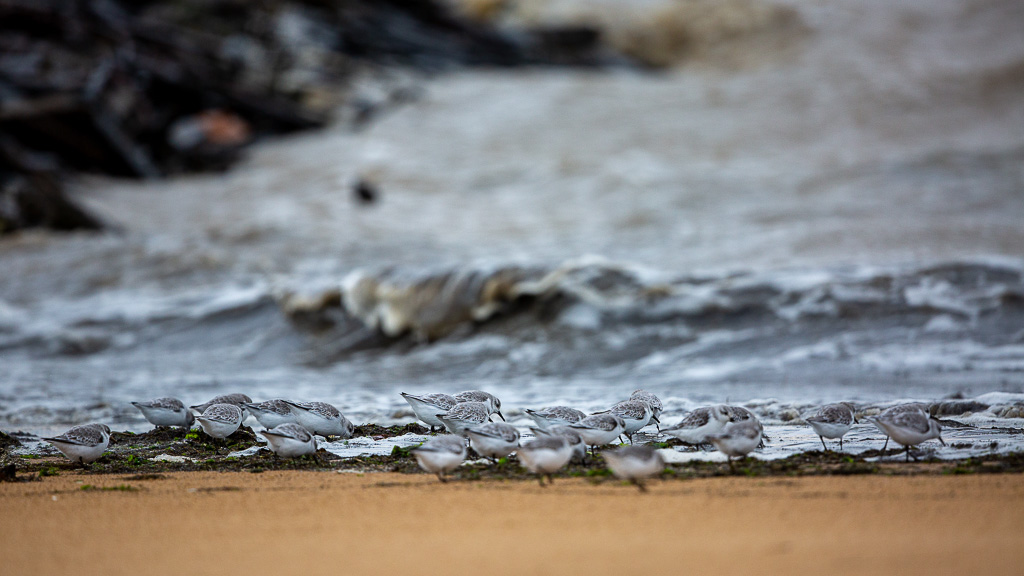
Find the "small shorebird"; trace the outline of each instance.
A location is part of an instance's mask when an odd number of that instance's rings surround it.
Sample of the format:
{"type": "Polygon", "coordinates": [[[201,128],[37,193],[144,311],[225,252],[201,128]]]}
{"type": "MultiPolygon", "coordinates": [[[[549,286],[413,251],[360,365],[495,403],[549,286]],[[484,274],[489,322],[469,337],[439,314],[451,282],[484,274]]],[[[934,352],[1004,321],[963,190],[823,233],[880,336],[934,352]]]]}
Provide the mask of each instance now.
{"type": "MultiPolygon", "coordinates": [[[[729,405],[725,405],[726,408],[730,415],[730,422],[740,422],[750,420],[757,422],[759,427],[761,425],[755,414],[745,407],[729,405]]],[[[763,448],[766,437],[764,435],[762,426],[762,437],[757,446],[759,448],[763,448]]]]}
{"type": "Polygon", "coordinates": [[[754,418],[727,423],[720,433],[708,436],[709,440],[722,452],[727,455],[730,467],[733,468],[733,457],[743,457],[759,446],[763,432],[763,428],[758,419],[754,418]]]}
{"type": "MultiPolygon", "coordinates": [[[[922,411],[927,412],[923,403],[906,403],[893,406],[883,411],[879,416],[886,414],[889,416],[893,416],[896,414],[906,412],[922,411]]],[[[887,432],[879,428],[882,432],[886,434],[886,439],[881,452],[885,452],[890,438],[887,432]]],[[[866,420],[872,421],[871,417],[866,420]]]]}
{"type": "Polygon", "coordinates": [[[814,430],[821,440],[824,450],[828,450],[827,446],[824,441],[825,438],[834,439],[839,438],[840,450],[843,450],[843,437],[856,422],[854,406],[849,401],[822,406],[811,414],[803,418],[814,430]]]}
{"type": "Polygon", "coordinates": [[[538,475],[538,480],[541,486],[545,485],[542,479],[546,476],[549,484],[553,482],[552,474],[565,466],[573,456],[573,450],[566,438],[559,436],[540,437],[525,444],[518,449],[517,455],[522,465],[531,472],[538,475]]]}
{"type": "Polygon", "coordinates": [[[603,413],[589,416],[576,423],[568,425],[570,428],[576,431],[587,445],[591,447],[591,453],[594,454],[594,447],[608,444],[621,435],[625,428],[625,423],[621,417],[612,413],[603,413]]]}
{"type": "Polygon", "coordinates": [[[167,397],[163,397],[148,401],[134,401],[130,403],[140,410],[145,418],[153,425],[159,427],[182,427],[189,428],[194,422],[194,416],[191,411],[187,409],[181,401],[175,398],[167,397]]]}
{"type": "Polygon", "coordinates": [[[578,422],[587,416],[581,411],[565,406],[553,406],[537,409],[527,409],[523,412],[533,420],[539,428],[548,429],[554,426],[562,426],[572,424],[578,422]]]}
{"type": "Polygon", "coordinates": [[[110,428],[103,424],[89,424],[73,427],[57,437],[40,438],[50,443],[70,460],[78,463],[85,467],[101,457],[108,446],[111,432],[110,428]]]}
{"type": "Polygon", "coordinates": [[[248,411],[244,404],[251,403],[252,399],[247,395],[239,393],[231,393],[233,394],[220,395],[203,404],[195,405],[190,407],[196,417],[202,414],[211,406],[217,404],[230,404],[239,407],[243,413],[243,421],[248,415],[248,411]]]}
{"type": "Polygon", "coordinates": [[[284,400],[290,408],[298,423],[312,433],[327,437],[332,436],[337,436],[343,439],[350,438],[354,432],[355,426],[337,408],[330,404],[322,402],[295,402],[284,400]]]}
{"type": "Polygon", "coordinates": [[[294,423],[283,423],[271,429],[260,432],[268,442],[268,448],[277,456],[289,458],[311,454],[315,455],[317,450],[317,443],[314,435],[301,425],[294,423]]]}
{"type": "Polygon", "coordinates": [[[638,389],[633,392],[630,397],[630,400],[638,400],[647,402],[652,407],[652,419],[656,422],[658,431],[660,431],[660,417],[663,411],[663,404],[659,397],[654,394],[642,389],[638,389]]]}
{"type": "Polygon", "coordinates": [[[436,427],[444,428],[444,424],[437,418],[437,414],[450,410],[458,401],[452,396],[447,394],[435,393],[419,395],[415,395],[402,392],[401,395],[410,405],[417,418],[421,421],[427,424],[430,428],[430,432],[434,432],[436,427]]]}
{"type": "Polygon", "coordinates": [[[637,486],[640,491],[646,491],[643,480],[661,473],[665,468],[665,463],[663,458],[653,447],[646,445],[640,446],[622,446],[614,450],[606,451],[603,455],[613,474],[618,478],[627,480],[637,486]]]}
{"type": "Polygon", "coordinates": [[[595,413],[595,414],[612,413],[622,418],[624,425],[623,432],[631,444],[633,443],[633,434],[648,425],[653,417],[653,410],[651,406],[647,401],[635,400],[628,400],[614,404],[609,410],[595,413]]]}
{"type": "Polygon", "coordinates": [[[445,426],[449,432],[458,436],[465,436],[466,429],[482,424],[488,421],[489,413],[487,406],[483,403],[479,402],[463,402],[458,403],[446,412],[435,415],[445,426]]]}
{"type": "Polygon", "coordinates": [[[490,459],[495,463],[499,459],[507,456],[518,448],[521,433],[513,426],[506,423],[489,422],[466,430],[466,434],[469,438],[471,447],[479,454],[490,459]]]}
{"type": "Polygon", "coordinates": [[[565,438],[568,442],[573,451],[571,461],[576,461],[581,463],[585,463],[586,453],[586,446],[579,432],[565,425],[553,426],[549,429],[545,429],[531,426],[530,430],[538,437],[557,436],[565,438]]]}
{"type": "Polygon", "coordinates": [[[910,460],[910,448],[930,439],[936,438],[945,446],[945,441],[941,437],[941,424],[921,409],[892,412],[892,408],[876,416],[868,419],[895,442],[905,447],[906,453],[906,462],[910,460]]]}
{"type": "Polygon", "coordinates": [[[478,402],[482,403],[487,407],[488,415],[493,414],[497,414],[503,422],[505,419],[501,412],[501,403],[499,399],[492,394],[483,391],[475,390],[470,390],[457,393],[454,397],[457,403],[472,402],[478,402]]]}
{"type": "Polygon", "coordinates": [[[466,440],[460,436],[446,434],[434,437],[411,451],[421,468],[428,472],[436,474],[441,483],[446,481],[444,474],[453,471],[464,461],[467,451],[466,440]]]}
{"type": "Polygon", "coordinates": [[[725,405],[715,405],[717,406],[701,407],[696,409],[687,414],[678,424],[660,430],[665,434],[676,438],[687,444],[698,445],[706,443],[708,436],[721,432],[730,419],[729,411],[725,405]]]}
{"type": "Polygon", "coordinates": [[[196,419],[206,434],[216,439],[225,439],[239,429],[243,418],[242,410],[235,404],[213,404],[204,410],[196,419]]]}
{"type": "Polygon", "coordinates": [[[265,428],[269,430],[286,423],[297,423],[297,419],[293,413],[287,401],[282,399],[274,399],[257,403],[248,403],[244,404],[245,407],[254,418],[265,428]]]}

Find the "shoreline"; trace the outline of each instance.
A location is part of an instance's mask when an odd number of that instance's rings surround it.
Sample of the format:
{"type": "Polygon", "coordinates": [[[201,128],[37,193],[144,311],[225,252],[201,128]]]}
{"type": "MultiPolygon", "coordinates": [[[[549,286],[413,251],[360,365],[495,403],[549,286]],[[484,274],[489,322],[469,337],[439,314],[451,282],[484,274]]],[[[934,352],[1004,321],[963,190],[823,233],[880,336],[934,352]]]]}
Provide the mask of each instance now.
{"type": "Polygon", "coordinates": [[[552,487],[542,488],[532,481],[438,482],[428,475],[274,472],[259,474],[235,472],[173,472],[146,479],[141,476],[68,473],[28,483],[0,483],[0,507],[5,511],[0,550],[13,574],[60,573],[72,565],[79,574],[169,573],[264,570],[269,566],[303,574],[347,572],[552,573],[569,571],[605,574],[685,570],[693,573],[794,570],[833,573],[1015,573],[1024,559],[1024,484],[1017,475],[888,477],[715,478],[651,482],[647,494],[615,481],[595,485],[585,478],[557,479],[552,487]]]}

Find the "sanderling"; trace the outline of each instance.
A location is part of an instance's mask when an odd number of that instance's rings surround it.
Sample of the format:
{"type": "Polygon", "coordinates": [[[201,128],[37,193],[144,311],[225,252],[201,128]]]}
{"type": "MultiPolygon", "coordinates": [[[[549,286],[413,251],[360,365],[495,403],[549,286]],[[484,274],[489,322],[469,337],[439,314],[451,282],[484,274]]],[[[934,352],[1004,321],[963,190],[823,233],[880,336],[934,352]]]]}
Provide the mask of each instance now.
{"type": "Polygon", "coordinates": [[[661,430],[662,433],[672,436],[687,444],[700,445],[705,443],[709,435],[719,433],[730,420],[729,412],[724,404],[698,408],[685,415],[683,419],[675,425],[661,430]]]}
{"type": "Polygon", "coordinates": [[[763,431],[762,425],[756,418],[752,418],[727,423],[720,433],[708,436],[708,440],[712,442],[718,450],[726,454],[729,459],[730,468],[733,467],[732,457],[743,457],[758,447],[763,431]]]}
{"type": "Polygon", "coordinates": [[[54,446],[70,460],[81,464],[85,466],[100,458],[108,446],[111,432],[110,428],[103,424],[89,424],[73,427],[58,437],[41,438],[54,446]]]}
{"type": "MultiPolygon", "coordinates": [[[[927,412],[925,404],[921,403],[906,403],[893,406],[885,410],[880,414],[886,414],[893,416],[896,414],[906,412],[920,411],[927,412]]],[[[890,436],[886,433],[886,439],[881,452],[886,450],[890,436]]],[[[886,432],[882,430],[884,434],[886,432]]]]}
{"type": "Polygon", "coordinates": [[[430,432],[434,432],[435,427],[441,427],[443,430],[444,425],[437,417],[436,415],[450,410],[458,401],[453,396],[441,393],[437,393],[418,395],[409,394],[402,392],[401,396],[409,403],[417,418],[430,426],[430,432]]]}
{"type": "Polygon", "coordinates": [[[466,434],[470,441],[471,447],[480,455],[489,458],[495,463],[500,458],[506,457],[518,447],[520,432],[514,426],[504,423],[496,423],[492,422],[466,429],[466,434]]]}
{"type": "Polygon", "coordinates": [[[488,415],[493,414],[497,414],[504,422],[505,419],[501,412],[501,402],[497,397],[487,392],[476,390],[470,390],[457,393],[454,397],[457,403],[472,402],[478,402],[482,403],[487,407],[488,415]]]}
{"type": "Polygon", "coordinates": [[[647,490],[641,481],[647,478],[659,474],[665,469],[665,463],[663,457],[652,446],[645,445],[641,446],[622,446],[616,449],[604,452],[603,455],[612,472],[616,477],[629,481],[634,484],[642,491],[647,490]]]}
{"type": "Polygon", "coordinates": [[[243,418],[242,410],[235,404],[213,404],[204,410],[202,414],[196,417],[204,432],[215,439],[225,439],[239,429],[243,418]]]}
{"type": "MultiPolygon", "coordinates": [[[[740,422],[750,420],[756,421],[760,427],[761,425],[758,419],[754,413],[745,407],[729,405],[725,405],[726,408],[730,415],[730,422],[740,422]]],[[[764,448],[764,440],[767,439],[763,432],[763,426],[762,428],[762,437],[757,446],[759,448],[764,448]]]]}
{"type": "Polygon", "coordinates": [[[566,438],[559,436],[545,436],[526,443],[517,450],[517,456],[523,466],[533,473],[538,475],[538,479],[541,485],[544,486],[543,477],[547,476],[549,483],[553,482],[552,474],[565,466],[573,456],[573,450],[566,438]]]}
{"type": "Polygon", "coordinates": [[[434,437],[411,451],[416,458],[420,467],[428,472],[435,473],[441,482],[446,482],[444,474],[457,468],[464,461],[467,451],[466,440],[460,436],[446,434],[434,437]]]}
{"type": "Polygon", "coordinates": [[[539,409],[528,409],[524,410],[525,414],[533,420],[534,420],[539,428],[548,429],[554,426],[566,425],[578,422],[587,416],[581,411],[565,406],[553,406],[539,409]]]}
{"type": "Polygon", "coordinates": [[[548,429],[544,429],[537,427],[531,427],[530,429],[537,437],[548,436],[557,436],[564,437],[569,443],[573,450],[572,461],[585,462],[586,454],[586,446],[578,431],[564,425],[554,426],[548,429]]]}
{"type": "Polygon", "coordinates": [[[653,411],[650,404],[646,401],[638,400],[627,400],[615,404],[609,410],[596,413],[596,414],[607,413],[611,413],[620,416],[624,423],[624,427],[623,432],[629,440],[632,445],[633,442],[632,435],[636,432],[649,424],[653,416],[653,411]]]}
{"type": "Polygon", "coordinates": [[[924,410],[903,410],[894,412],[890,409],[883,412],[876,417],[867,419],[872,422],[884,433],[888,435],[892,440],[905,447],[906,451],[906,462],[910,459],[910,448],[932,438],[938,439],[945,446],[945,441],[941,437],[941,425],[936,419],[931,417],[924,410]]]}
{"type": "Polygon", "coordinates": [[[343,439],[350,438],[354,432],[355,428],[354,424],[345,417],[337,408],[330,404],[322,402],[294,402],[285,400],[291,409],[298,423],[314,434],[318,434],[322,436],[337,436],[343,439]]]}
{"type": "Polygon", "coordinates": [[[465,436],[465,430],[488,421],[489,413],[487,406],[483,403],[479,402],[459,402],[445,413],[439,413],[435,415],[445,426],[449,432],[458,436],[465,436]]]}
{"type": "Polygon", "coordinates": [[[297,423],[297,419],[286,400],[280,399],[274,399],[257,403],[247,403],[244,405],[252,416],[265,428],[269,430],[286,423],[297,423]]]}
{"type": "Polygon", "coordinates": [[[843,450],[843,437],[856,422],[854,406],[848,402],[826,404],[803,418],[814,430],[818,434],[824,449],[829,450],[824,442],[824,438],[833,439],[839,438],[840,450],[843,450]]]}
{"type": "Polygon", "coordinates": [[[307,429],[297,423],[283,423],[272,429],[260,432],[268,442],[268,447],[275,455],[283,457],[296,457],[316,453],[317,449],[316,439],[307,429]]]}
{"type": "Polygon", "coordinates": [[[660,431],[660,417],[663,411],[663,404],[659,397],[654,394],[642,389],[638,389],[633,392],[630,397],[630,400],[639,400],[647,402],[651,406],[652,412],[652,416],[657,425],[658,430],[660,431]]]}
{"type": "Polygon", "coordinates": [[[189,428],[194,422],[194,416],[191,411],[187,409],[179,399],[168,397],[162,397],[149,401],[130,402],[132,405],[139,409],[147,420],[152,424],[158,427],[182,427],[189,428]]]}
{"type": "Polygon", "coordinates": [[[621,417],[612,413],[603,413],[589,416],[576,423],[568,425],[570,428],[576,430],[587,445],[591,446],[592,454],[596,446],[608,444],[620,436],[625,428],[625,423],[621,417]]]}
{"type": "Polygon", "coordinates": [[[239,407],[243,413],[243,421],[249,414],[245,404],[251,403],[252,399],[247,395],[239,393],[233,393],[217,396],[206,403],[190,406],[190,410],[192,410],[195,416],[202,414],[211,406],[217,404],[230,404],[239,407]]]}

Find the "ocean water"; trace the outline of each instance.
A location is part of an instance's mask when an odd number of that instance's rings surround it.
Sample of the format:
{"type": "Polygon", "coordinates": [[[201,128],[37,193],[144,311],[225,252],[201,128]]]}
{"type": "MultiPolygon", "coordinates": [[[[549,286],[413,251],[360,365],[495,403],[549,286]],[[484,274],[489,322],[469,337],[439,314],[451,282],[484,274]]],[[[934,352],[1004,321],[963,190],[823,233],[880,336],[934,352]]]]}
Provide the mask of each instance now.
{"type": "MultiPolygon", "coordinates": [[[[100,235],[28,233],[0,241],[0,429],[46,434],[92,420],[134,431],[148,426],[128,401],[170,395],[194,404],[225,392],[332,402],[356,422],[403,423],[413,417],[398,393],[486,389],[502,397],[506,415],[525,425],[521,409],[560,403],[597,411],[643,387],[664,399],[669,423],[693,407],[725,401],[750,406],[768,426],[767,458],[815,448],[817,441],[798,414],[824,401],[851,400],[867,411],[905,400],[936,402],[956,394],[987,406],[949,417],[975,427],[948,430],[941,458],[1020,449],[1024,422],[1024,40],[1024,11],[1017,2],[827,2],[808,6],[785,3],[785,50],[766,50],[761,27],[731,45],[729,58],[705,51],[684,54],[668,72],[539,70],[465,71],[429,78],[407,74],[423,95],[358,132],[344,126],[260,144],[234,172],[139,184],[89,176],[75,183],[75,195],[117,229],[100,235]],[[350,186],[360,177],[378,184],[382,200],[367,207],[352,201],[350,186]]],[[[848,450],[877,448],[883,438],[867,424],[850,434],[848,450]]],[[[389,442],[362,440],[328,446],[339,453],[391,451],[389,442]]]]}

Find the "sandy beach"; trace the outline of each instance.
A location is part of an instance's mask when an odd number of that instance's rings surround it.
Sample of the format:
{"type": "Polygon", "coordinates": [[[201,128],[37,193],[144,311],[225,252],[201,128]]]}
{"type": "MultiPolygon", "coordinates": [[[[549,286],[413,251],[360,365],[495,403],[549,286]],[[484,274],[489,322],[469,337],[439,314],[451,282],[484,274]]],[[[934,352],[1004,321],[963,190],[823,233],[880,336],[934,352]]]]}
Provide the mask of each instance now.
{"type": "Polygon", "coordinates": [[[547,489],[525,481],[450,482],[443,485],[427,475],[292,472],[242,473],[168,473],[155,478],[67,473],[38,482],[0,484],[0,508],[3,512],[0,549],[8,574],[101,574],[262,573],[269,567],[288,574],[386,573],[506,574],[766,573],[796,572],[922,574],[965,573],[1018,574],[1024,558],[1024,485],[1019,475],[918,477],[725,478],[654,482],[646,494],[612,481],[596,485],[584,479],[562,479],[547,489]]]}

